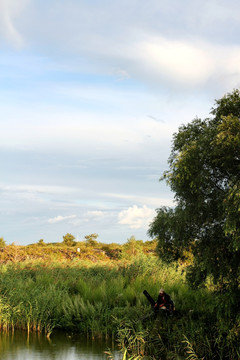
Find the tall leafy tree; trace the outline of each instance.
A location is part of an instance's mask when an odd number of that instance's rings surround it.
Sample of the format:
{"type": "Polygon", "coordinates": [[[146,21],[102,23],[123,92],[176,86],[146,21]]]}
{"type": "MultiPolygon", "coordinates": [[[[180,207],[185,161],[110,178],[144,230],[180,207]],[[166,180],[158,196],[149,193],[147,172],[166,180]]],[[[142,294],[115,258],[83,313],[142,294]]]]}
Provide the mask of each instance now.
{"type": "Polygon", "coordinates": [[[172,149],[169,159],[169,170],[164,173],[161,180],[165,179],[175,194],[176,207],[172,208],[158,208],[156,216],[149,228],[149,234],[158,238],[158,247],[159,255],[164,259],[169,261],[183,258],[187,250],[192,250],[194,257],[194,264],[188,268],[188,278],[192,285],[198,286],[205,281],[207,275],[211,275],[216,283],[220,284],[222,289],[226,288],[237,289],[239,285],[240,271],[240,141],[240,93],[238,89],[216,101],[211,111],[211,117],[204,120],[197,118],[190,123],[179,128],[178,132],[173,135],[173,142],[172,149]]]}

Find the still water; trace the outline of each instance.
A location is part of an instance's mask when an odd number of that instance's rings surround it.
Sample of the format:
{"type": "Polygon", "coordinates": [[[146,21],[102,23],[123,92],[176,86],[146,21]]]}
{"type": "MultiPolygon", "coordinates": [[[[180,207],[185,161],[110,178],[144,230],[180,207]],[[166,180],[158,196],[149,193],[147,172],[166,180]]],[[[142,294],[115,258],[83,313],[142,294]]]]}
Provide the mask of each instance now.
{"type": "Polygon", "coordinates": [[[37,334],[30,334],[29,336],[23,332],[18,331],[13,334],[6,334],[0,333],[0,359],[3,360],[75,360],[100,360],[107,359],[107,355],[103,352],[110,348],[114,355],[114,359],[119,360],[120,358],[116,350],[113,349],[113,344],[100,341],[95,341],[83,339],[78,336],[71,336],[61,332],[54,332],[49,340],[45,336],[37,334]]]}

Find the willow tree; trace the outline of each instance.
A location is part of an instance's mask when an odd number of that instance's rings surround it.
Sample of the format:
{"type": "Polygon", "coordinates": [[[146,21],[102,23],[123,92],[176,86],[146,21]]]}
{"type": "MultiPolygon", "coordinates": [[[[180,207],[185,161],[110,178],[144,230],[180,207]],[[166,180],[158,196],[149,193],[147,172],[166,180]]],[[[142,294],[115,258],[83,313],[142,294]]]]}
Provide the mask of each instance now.
{"type": "Polygon", "coordinates": [[[158,238],[158,250],[161,257],[169,262],[183,257],[189,249],[193,252],[194,261],[188,270],[188,278],[192,285],[198,286],[205,281],[207,275],[211,275],[215,282],[221,285],[222,289],[237,289],[239,285],[240,271],[240,140],[240,94],[239,90],[235,90],[216,101],[209,118],[202,120],[198,118],[186,125],[182,125],[174,135],[171,153],[169,159],[169,170],[164,173],[161,180],[165,180],[175,194],[175,208],[169,208],[162,207],[156,210],[157,214],[150,226],[149,231],[150,235],[158,238]]]}

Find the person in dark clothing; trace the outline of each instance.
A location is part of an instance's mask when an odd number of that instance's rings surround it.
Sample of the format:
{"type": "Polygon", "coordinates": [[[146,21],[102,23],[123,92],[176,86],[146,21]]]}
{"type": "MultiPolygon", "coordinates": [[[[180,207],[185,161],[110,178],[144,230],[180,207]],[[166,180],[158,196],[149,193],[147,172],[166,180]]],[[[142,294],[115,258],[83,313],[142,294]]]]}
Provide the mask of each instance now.
{"type": "Polygon", "coordinates": [[[160,289],[158,297],[154,307],[155,312],[158,312],[159,310],[160,309],[165,310],[169,313],[171,313],[175,310],[174,303],[171,298],[164,290],[165,289],[160,289]]]}

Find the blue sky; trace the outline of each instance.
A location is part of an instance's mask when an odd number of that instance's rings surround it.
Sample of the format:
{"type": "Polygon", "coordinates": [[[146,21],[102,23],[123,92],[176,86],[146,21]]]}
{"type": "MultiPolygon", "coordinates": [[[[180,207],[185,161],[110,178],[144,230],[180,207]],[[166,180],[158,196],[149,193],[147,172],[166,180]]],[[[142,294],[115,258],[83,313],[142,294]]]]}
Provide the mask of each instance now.
{"type": "Polygon", "coordinates": [[[47,242],[62,241],[62,236],[69,232],[82,241],[85,235],[99,233],[99,241],[124,243],[133,234],[137,239],[148,240],[147,231],[149,223],[154,217],[156,208],[162,206],[173,206],[173,195],[165,184],[158,181],[163,171],[167,169],[167,161],[171,148],[172,136],[181,124],[190,122],[195,116],[207,118],[214,101],[240,85],[240,5],[238,1],[228,0],[189,1],[123,0],[119,1],[43,0],[0,0],[0,162],[1,166],[0,187],[0,234],[7,242],[22,245],[36,242],[42,238],[47,242]]]}

